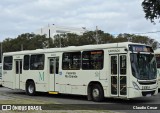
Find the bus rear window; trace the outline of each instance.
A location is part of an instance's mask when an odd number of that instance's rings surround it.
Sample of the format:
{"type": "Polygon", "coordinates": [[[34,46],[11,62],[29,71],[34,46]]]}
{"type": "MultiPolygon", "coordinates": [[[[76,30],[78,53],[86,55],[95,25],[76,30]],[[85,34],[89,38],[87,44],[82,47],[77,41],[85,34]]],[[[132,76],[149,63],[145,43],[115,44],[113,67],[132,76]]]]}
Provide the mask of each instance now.
{"type": "Polygon", "coordinates": [[[3,69],[4,70],[12,70],[12,65],[13,57],[11,56],[6,56],[5,58],[4,56],[3,69]]]}

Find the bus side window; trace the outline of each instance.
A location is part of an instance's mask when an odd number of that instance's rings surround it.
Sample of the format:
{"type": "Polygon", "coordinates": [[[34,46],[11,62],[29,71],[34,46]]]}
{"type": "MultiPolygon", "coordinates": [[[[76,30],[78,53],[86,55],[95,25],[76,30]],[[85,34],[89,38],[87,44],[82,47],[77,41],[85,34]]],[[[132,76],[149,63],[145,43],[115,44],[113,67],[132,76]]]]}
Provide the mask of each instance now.
{"type": "Polygon", "coordinates": [[[12,62],[13,64],[12,60],[13,62],[13,57],[11,56],[6,56],[4,57],[3,68],[5,70],[12,70],[12,62]]]}
{"type": "Polygon", "coordinates": [[[44,54],[39,54],[35,55],[31,55],[30,64],[30,69],[33,70],[43,70],[44,68],[44,54]]]}
{"type": "Polygon", "coordinates": [[[29,64],[30,56],[28,55],[24,55],[24,59],[23,68],[25,70],[29,70],[29,64]]]}
{"type": "Polygon", "coordinates": [[[64,54],[63,52],[62,65],[62,69],[65,70],[79,70],[81,65],[81,52],[65,52],[64,54]]]}
{"type": "Polygon", "coordinates": [[[103,50],[95,50],[93,51],[84,51],[82,54],[82,69],[85,70],[99,70],[103,69],[104,54],[103,50]]]}

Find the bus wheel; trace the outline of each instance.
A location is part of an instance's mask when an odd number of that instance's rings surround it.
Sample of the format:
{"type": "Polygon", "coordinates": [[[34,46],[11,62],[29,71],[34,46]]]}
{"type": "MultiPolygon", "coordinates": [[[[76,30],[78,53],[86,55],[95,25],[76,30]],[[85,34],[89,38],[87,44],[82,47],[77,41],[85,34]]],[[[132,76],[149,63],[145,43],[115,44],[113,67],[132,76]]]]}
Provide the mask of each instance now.
{"type": "Polygon", "coordinates": [[[94,84],[92,87],[92,89],[91,93],[93,101],[99,102],[103,100],[104,98],[104,92],[102,87],[98,84],[94,84]]]}
{"type": "Polygon", "coordinates": [[[28,95],[33,96],[34,96],[36,92],[35,89],[35,85],[33,81],[31,81],[27,83],[26,92],[28,95]]]}

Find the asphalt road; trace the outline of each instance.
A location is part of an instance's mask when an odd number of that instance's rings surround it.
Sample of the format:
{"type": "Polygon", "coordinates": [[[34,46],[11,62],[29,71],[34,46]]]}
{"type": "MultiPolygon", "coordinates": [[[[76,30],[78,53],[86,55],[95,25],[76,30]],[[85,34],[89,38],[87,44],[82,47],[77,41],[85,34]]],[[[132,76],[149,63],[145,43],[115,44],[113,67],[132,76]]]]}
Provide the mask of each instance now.
{"type": "MultiPolygon", "coordinates": [[[[160,108],[160,93],[158,93],[158,95],[150,97],[138,98],[129,100],[117,99],[106,98],[103,102],[97,103],[99,102],[88,101],[86,96],[70,95],[61,95],[63,94],[55,95],[50,95],[46,93],[38,93],[38,95],[36,96],[30,96],[26,95],[24,91],[20,91],[8,89],[3,87],[0,87],[0,94],[3,94],[2,98],[1,96],[0,99],[1,100],[6,100],[4,99],[8,97],[7,96],[12,97],[17,98],[15,97],[31,98],[39,100],[45,100],[43,101],[53,102],[59,104],[80,104],[84,105],[88,104],[88,106],[94,104],[97,106],[103,106],[103,105],[107,106],[111,106],[111,105],[115,106],[119,106],[119,108],[126,109],[128,108],[126,107],[132,107],[133,109],[133,106],[144,107],[150,106],[153,105],[153,107],[159,106],[160,108]],[[3,96],[6,95],[6,96],[7,97],[3,96]]],[[[140,112],[147,113],[153,113],[157,112],[158,113],[160,110],[159,111],[157,110],[116,110],[113,106],[113,110],[111,111],[121,112],[138,113],[136,112],[142,113],[140,112]]]]}

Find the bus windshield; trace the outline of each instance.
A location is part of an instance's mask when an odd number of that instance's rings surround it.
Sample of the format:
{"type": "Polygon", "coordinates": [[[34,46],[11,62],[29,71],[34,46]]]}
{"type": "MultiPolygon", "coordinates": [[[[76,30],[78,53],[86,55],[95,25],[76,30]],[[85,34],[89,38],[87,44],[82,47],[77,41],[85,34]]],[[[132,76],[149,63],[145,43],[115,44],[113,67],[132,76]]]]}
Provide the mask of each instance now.
{"type": "Polygon", "coordinates": [[[145,54],[135,53],[131,53],[131,64],[132,72],[133,76],[140,80],[149,80],[156,79],[157,73],[156,66],[156,62],[155,58],[153,54],[145,54]]]}

